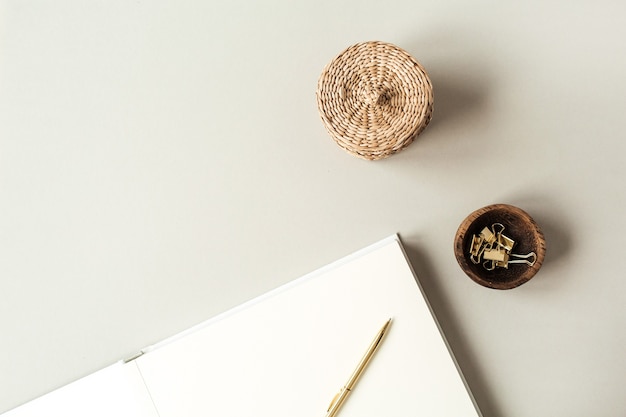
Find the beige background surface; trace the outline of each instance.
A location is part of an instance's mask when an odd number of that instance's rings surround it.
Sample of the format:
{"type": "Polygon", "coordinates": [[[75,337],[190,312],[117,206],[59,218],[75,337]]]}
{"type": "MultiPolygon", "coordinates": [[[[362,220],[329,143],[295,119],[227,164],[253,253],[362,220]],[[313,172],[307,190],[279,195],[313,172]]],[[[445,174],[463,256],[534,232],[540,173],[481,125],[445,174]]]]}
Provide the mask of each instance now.
{"type": "Polygon", "coordinates": [[[476,1],[298,2],[278,1],[32,1],[0,0],[0,413],[131,354],[144,347],[395,232],[400,232],[427,294],[485,416],[610,416],[626,414],[622,385],[626,367],[626,310],[623,266],[625,223],[624,110],[626,106],[625,3],[616,1],[476,1]],[[399,154],[379,162],[361,161],[341,151],[327,135],[316,112],[315,86],[322,67],[345,47],[365,40],[384,40],[406,49],[425,66],[434,84],[435,109],[432,123],[414,144],[399,154]],[[453,257],[452,242],[457,226],[470,211],[495,202],[514,204],[529,212],[545,230],[548,252],[544,266],[531,283],[502,293],[477,286],[462,273],[453,257]]]}

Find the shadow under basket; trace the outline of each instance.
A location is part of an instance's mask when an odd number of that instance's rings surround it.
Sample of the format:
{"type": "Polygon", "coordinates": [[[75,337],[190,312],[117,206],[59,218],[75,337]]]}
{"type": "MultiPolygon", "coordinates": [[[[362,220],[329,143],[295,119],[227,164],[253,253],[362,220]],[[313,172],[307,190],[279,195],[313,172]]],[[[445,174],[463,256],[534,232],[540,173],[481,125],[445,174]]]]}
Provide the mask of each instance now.
{"type": "Polygon", "coordinates": [[[495,289],[511,289],[519,286],[529,281],[538,271],[541,267],[545,257],[546,247],[544,235],[537,224],[528,213],[514,206],[503,204],[495,204],[484,207],[473,212],[462,222],[457,231],[454,242],[454,250],[455,256],[461,268],[472,280],[483,286],[495,289]],[[482,231],[486,228],[490,231],[494,231],[494,225],[501,233],[515,242],[510,252],[512,261],[516,259],[516,263],[510,262],[504,267],[493,267],[493,264],[483,258],[472,255],[472,249],[474,236],[480,236],[482,231]],[[536,257],[524,258],[516,255],[524,256],[533,253],[536,257]],[[526,262],[530,258],[533,262],[526,262]],[[485,265],[493,268],[488,269],[485,265]]]}

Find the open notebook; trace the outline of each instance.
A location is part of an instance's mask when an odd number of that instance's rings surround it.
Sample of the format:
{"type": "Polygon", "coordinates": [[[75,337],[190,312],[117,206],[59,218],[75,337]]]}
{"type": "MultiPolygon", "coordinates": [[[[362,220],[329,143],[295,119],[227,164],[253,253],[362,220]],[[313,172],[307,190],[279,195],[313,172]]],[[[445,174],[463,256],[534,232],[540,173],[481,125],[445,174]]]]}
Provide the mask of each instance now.
{"type": "Polygon", "coordinates": [[[6,417],[68,417],[101,416],[168,417],[221,416],[323,417],[333,397],[349,377],[376,333],[388,318],[394,319],[383,343],[339,413],[340,417],[421,416],[480,416],[416,280],[398,237],[392,236],[328,266],[294,281],[163,342],[145,349],[135,360],[115,364],[6,413],[6,417]]]}

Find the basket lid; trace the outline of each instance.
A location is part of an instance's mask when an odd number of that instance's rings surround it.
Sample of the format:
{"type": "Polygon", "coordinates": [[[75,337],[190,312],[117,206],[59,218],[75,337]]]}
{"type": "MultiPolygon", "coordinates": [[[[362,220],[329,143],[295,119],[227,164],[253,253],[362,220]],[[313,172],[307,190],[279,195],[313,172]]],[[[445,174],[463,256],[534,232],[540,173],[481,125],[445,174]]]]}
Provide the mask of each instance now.
{"type": "Polygon", "coordinates": [[[316,94],[319,113],[328,132],[338,145],[351,154],[369,160],[383,159],[405,148],[427,125],[431,119],[433,106],[433,96],[432,85],[424,68],[406,51],[389,43],[374,41],[360,43],[350,46],[331,61],[324,69],[319,79],[316,94]]]}

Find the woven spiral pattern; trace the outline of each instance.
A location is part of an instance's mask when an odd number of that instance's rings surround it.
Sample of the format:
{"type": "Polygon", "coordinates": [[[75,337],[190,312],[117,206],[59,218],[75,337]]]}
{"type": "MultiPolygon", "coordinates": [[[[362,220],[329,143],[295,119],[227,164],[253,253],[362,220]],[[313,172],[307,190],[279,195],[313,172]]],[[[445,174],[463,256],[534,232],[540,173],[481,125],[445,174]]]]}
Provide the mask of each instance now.
{"type": "Polygon", "coordinates": [[[339,146],[355,156],[370,160],[375,160],[387,157],[405,148],[427,125],[431,119],[433,106],[433,96],[432,85],[423,67],[408,53],[392,44],[381,42],[366,42],[351,46],[336,57],[325,67],[319,79],[316,93],[319,112],[326,129],[339,146]]]}

